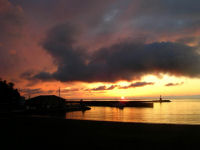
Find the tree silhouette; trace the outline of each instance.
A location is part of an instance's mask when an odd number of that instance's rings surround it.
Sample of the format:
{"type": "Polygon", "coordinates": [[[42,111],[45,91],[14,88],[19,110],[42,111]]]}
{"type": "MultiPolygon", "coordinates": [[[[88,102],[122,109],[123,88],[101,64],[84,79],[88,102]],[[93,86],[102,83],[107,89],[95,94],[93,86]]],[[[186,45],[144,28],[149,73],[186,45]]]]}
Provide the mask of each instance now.
{"type": "Polygon", "coordinates": [[[21,98],[21,97],[17,89],[14,89],[14,83],[10,82],[8,84],[6,80],[4,80],[0,79],[0,104],[7,104],[14,105],[18,105],[21,98]]]}

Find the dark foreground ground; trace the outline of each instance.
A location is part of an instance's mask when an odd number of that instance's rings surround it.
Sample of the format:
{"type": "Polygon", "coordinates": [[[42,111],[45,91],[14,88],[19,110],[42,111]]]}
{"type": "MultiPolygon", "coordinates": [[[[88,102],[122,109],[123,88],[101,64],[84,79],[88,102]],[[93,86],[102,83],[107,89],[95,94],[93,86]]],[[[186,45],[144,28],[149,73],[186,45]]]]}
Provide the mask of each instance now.
{"type": "Polygon", "coordinates": [[[178,125],[156,124],[127,123],[111,122],[91,121],[69,120],[59,119],[43,118],[21,117],[10,117],[8,118],[0,119],[1,129],[1,144],[5,145],[9,148],[11,146],[15,148],[25,148],[28,150],[34,148],[34,149],[43,148],[47,149],[51,147],[58,149],[100,149],[141,149],[145,148],[152,149],[175,149],[175,145],[179,149],[199,149],[200,145],[200,126],[194,125],[178,125]]]}

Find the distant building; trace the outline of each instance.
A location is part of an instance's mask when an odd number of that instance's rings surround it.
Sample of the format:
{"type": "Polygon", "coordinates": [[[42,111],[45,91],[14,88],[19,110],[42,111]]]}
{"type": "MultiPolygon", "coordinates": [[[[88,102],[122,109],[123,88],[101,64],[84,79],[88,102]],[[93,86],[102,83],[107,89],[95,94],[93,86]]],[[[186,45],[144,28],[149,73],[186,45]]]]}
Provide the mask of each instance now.
{"type": "Polygon", "coordinates": [[[66,107],[66,104],[65,99],[54,95],[40,95],[42,96],[38,96],[25,101],[26,109],[28,111],[36,111],[49,112],[53,111],[57,112],[61,111],[65,111],[66,107]]]}

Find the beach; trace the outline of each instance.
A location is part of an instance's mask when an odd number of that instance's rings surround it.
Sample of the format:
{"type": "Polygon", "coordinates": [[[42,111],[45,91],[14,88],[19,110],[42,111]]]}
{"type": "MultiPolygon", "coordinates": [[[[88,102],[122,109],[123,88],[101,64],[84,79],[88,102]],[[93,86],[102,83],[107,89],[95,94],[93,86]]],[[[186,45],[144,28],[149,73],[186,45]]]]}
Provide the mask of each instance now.
{"type": "Polygon", "coordinates": [[[199,145],[200,133],[200,125],[189,125],[167,124],[160,124],[138,123],[129,123],[101,121],[76,120],[68,119],[49,118],[29,117],[12,117],[10,118],[5,118],[1,119],[1,124],[5,130],[4,129],[5,135],[1,134],[4,138],[7,143],[11,146],[22,148],[54,147],[59,148],[63,147],[67,148],[71,147],[75,149],[77,148],[96,149],[110,148],[114,149],[131,148],[140,148],[173,149],[174,146],[179,146],[179,148],[183,148],[190,149],[195,148],[199,145]]]}

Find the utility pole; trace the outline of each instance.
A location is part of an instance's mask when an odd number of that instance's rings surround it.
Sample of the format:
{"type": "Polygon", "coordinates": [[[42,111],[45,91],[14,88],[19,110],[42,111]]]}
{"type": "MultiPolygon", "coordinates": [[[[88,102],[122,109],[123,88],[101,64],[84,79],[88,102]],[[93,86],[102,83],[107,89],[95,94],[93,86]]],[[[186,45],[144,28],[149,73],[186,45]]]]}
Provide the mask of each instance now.
{"type": "Polygon", "coordinates": [[[59,93],[59,98],[60,96],[60,86],[58,91],[59,93]]]}

